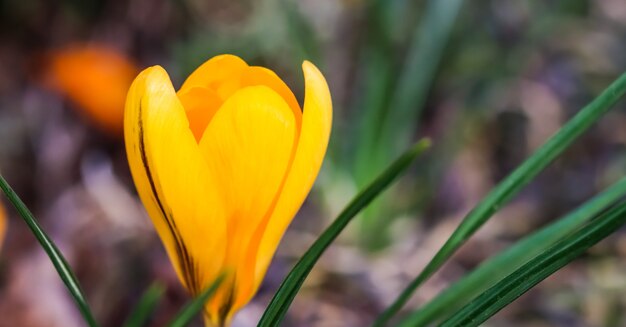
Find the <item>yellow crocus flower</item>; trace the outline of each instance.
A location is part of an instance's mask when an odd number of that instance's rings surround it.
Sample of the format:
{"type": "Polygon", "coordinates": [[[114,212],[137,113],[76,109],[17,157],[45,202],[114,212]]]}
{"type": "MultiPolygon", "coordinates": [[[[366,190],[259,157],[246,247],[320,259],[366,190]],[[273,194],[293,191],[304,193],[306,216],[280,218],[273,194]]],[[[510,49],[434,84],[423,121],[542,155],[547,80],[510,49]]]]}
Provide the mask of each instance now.
{"type": "Polygon", "coordinates": [[[182,283],[191,294],[196,295],[211,284],[221,274],[227,275],[218,292],[206,305],[205,316],[208,325],[228,325],[234,313],[249,302],[259,287],[282,236],[312,187],[325,155],[332,122],[332,104],[327,84],[322,74],[314,65],[306,61],[302,65],[305,81],[305,99],[303,111],[292,92],[274,72],[262,67],[249,66],[236,55],[220,55],[207,61],[188,77],[179,91],[175,91],[166,71],[159,66],[151,67],[141,72],[130,87],[125,110],[125,139],[128,159],[136,187],[182,283]]]}

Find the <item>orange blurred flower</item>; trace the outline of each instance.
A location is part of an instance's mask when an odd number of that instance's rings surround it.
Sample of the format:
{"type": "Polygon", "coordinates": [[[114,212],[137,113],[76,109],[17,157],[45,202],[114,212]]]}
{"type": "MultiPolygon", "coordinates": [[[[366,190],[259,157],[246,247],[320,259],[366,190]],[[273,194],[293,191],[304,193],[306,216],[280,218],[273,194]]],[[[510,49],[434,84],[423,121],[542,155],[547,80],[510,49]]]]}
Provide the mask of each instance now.
{"type": "Polygon", "coordinates": [[[100,45],[83,45],[69,47],[56,51],[51,54],[47,71],[55,89],[65,94],[92,122],[105,131],[115,136],[122,135],[124,107],[127,91],[139,70],[131,60],[117,50],[100,45]]]}

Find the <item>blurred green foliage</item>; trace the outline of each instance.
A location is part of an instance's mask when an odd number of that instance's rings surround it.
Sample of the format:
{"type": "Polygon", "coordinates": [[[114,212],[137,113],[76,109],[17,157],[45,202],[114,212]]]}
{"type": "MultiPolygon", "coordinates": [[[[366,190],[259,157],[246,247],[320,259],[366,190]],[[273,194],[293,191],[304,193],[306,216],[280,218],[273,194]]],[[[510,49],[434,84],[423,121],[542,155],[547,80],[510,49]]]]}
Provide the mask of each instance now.
{"type": "MultiPolygon", "coordinates": [[[[361,224],[339,242],[348,249],[356,243],[365,252],[363,261],[388,258],[382,268],[372,266],[335,268],[331,259],[316,281],[316,295],[328,299],[325,309],[357,314],[356,326],[372,320],[393,298],[425,262],[401,252],[408,247],[417,256],[427,256],[437,249],[434,237],[446,238],[460,217],[540,146],[549,136],[626,69],[624,3],[620,0],[488,1],[432,0],[428,1],[386,0],[302,1],[288,0],[208,1],[190,0],[156,1],[0,0],[0,67],[8,73],[0,78],[0,167],[37,210],[45,211],[82,180],[76,173],[60,179],[58,171],[75,171],[83,155],[94,149],[103,150],[116,165],[116,172],[128,185],[120,144],[90,132],[82,139],[61,129],[78,125],[67,113],[58,118],[52,101],[37,99],[33,82],[41,55],[51,48],[73,42],[109,42],[134,57],[144,66],[162,64],[172,75],[175,85],[207,58],[219,53],[235,53],[253,64],[272,67],[302,101],[301,60],[312,60],[327,76],[333,94],[336,118],[329,155],[317,188],[302,214],[315,217],[331,217],[410,143],[426,135],[433,139],[434,147],[407,177],[354,221],[361,224]],[[67,157],[70,165],[57,168],[39,157],[56,131],[66,143],[78,147],[61,153],[67,157]],[[359,297],[338,286],[358,284],[359,297]],[[336,304],[350,295],[350,304],[345,308],[336,304]]],[[[495,252],[578,205],[624,175],[626,158],[622,131],[625,113],[618,108],[572,147],[516,197],[508,211],[450,264],[432,289],[448,284],[495,252]]],[[[589,276],[582,294],[595,294],[597,301],[569,294],[568,302],[553,305],[571,315],[581,315],[596,324],[625,306],[621,297],[615,297],[589,276]],[[602,305],[601,314],[589,313],[602,305]]],[[[541,305],[560,296],[551,291],[542,293],[548,300],[524,306],[525,315],[512,310],[493,324],[521,321],[563,323],[541,305]]],[[[318,234],[329,221],[299,219],[295,223],[296,239],[318,234]]],[[[294,258],[290,251],[278,258],[277,273],[269,277],[267,289],[274,290],[294,258]]],[[[136,267],[138,279],[129,278],[134,294],[147,286],[148,268],[136,267]]],[[[305,301],[287,323],[306,320],[307,312],[319,310],[305,301]]],[[[623,253],[618,240],[602,253],[623,253]]],[[[119,326],[122,314],[112,312],[109,325],[119,326]]],[[[23,255],[26,251],[10,243],[11,256],[23,255]]],[[[164,297],[178,304],[186,298],[179,293],[164,297]]],[[[60,219],[42,216],[42,221],[56,227],[60,219]]],[[[268,301],[268,290],[262,289],[259,302],[268,301]]],[[[617,259],[610,262],[619,273],[623,268],[617,259]]],[[[97,245],[81,244],[86,250],[100,249],[97,245]]],[[[616,327],[624,321],[610,316],[616,327]]]]}

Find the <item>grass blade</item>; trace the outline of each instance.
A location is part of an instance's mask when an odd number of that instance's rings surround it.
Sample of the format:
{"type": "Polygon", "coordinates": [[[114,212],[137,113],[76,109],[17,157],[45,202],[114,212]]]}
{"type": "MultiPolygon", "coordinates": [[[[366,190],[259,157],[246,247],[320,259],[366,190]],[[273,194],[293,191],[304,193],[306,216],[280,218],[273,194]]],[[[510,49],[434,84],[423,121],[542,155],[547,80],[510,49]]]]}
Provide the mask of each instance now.
{"type": "MultiPolygon", "coordinates": [[[[382,32],[390,28],[381,16],[387,6],[393,5],[391,0],[374,1],[370,20],[374,30],[367,32],[371,44],[365,50],[366,59],[362,64],[366,82],[362,106],[365,110],[358,109],[362,127],[357,140],[355,176],[358,186],[364,186],[368,178],[388,165],[390,158],[394,158],[410,145],[417,123],[436,75],[443,54],[462,4],[464,0],[430,0],[426,5],[420,22],[415,25],[411,38],[407,38],[409,47],[402,66],[398,69],[387,59],[396,55],[396,48],[382,32]],[[395,80],[395,74],[401,75],[395,80]]],[[[388,234],[383,223],[378,220],[386,209],[387,200],[384,196],[372,204],[364,213],[362,224],[362,238],[369,240],[364,244],[372,250],[380,249],[388,243],[388,234]]]]}
{"type": "Polygon", "coordinates": [[[57,247],[41,227],[33,215],[27,207],[6,181],[0,174],[0,187],[19,214],[28,226],[44,250],[47,254],[58,273],[77,305],[81,314],[90,327],[98,326],[82,292],[81,288],[77,279],[71,268],[57,247]]]}
{"type": "Polygon", "coordinates": [[[434,322],[443,316],[459,308],[503,278],[540,253],[599,214],[609,206],[626,195],[626,178],[623,178],[609,188],[564,217],[545,227],[513,245],[485,262],[448,288],[426,304],[403,320],[398,326],[402,327],[417,326],[425,326],[434,322]]]}
{"type": "Polygon", "coordinates": [[[622,202],[604,214],[583,226],[579,230],[567,237],[533,259],[488,290],[464,307],[441,325],[443,327],[459,326],[468,327],[477,326],[488,319],[504,307],[546,278],[572,261],[592,246],[608,236],[626,223],[626,202],[622,202]]]}
{"type": "Polygon", "coordinates": [[[489,194],[472,209],[445,243],[421,272],[407,287],[392,304],[375,321],[374,326],[383,326],[404,306],[415,290],[442,266],[471,235],[483,225],[502,205],[506,203],[566,149],[583,133],[610,109],[626,91],[626,74],[623,74],[596,98],[571,119],[554,135],[493,189],[489,194]]]}
{"type": "MultiPolygon", "coordinates": [[[[365,114],[369,117],[362,137],[369,141],[359,145],[359,160],[356,164],[363,166],[363,170],[379,169],[387,164],[386,160],[408,147],[418,117],[425,103],[427,94],[430,89],[437,71],[444,50],[461,7],[463,0],[430,0],[426,6],[422,20],[415,28],[405,61],[399,71],[401,75],[390,92],[392,92],[388,103],[368,108],[365,114]],[[370,168],[374,158],[377,167],[370,168]],[[369,111],[376,111],[372,115],[369,111]]],[[[381,77],[375,70],[373,75],[368,76],[375,82],[381,77]]],[[[384,63],[388,62],[387,58],[392,53],[381,53],[387,57],[380,58],[384,63]]],[[[383,87],[376,87],[370,91],[376,91],[383,87]]],[[[374,10],[382,10],[375,6],[374,10]]],[[[381,3],[388,4],[386,0],[381,3]]]]}
{"type": "Polygon", "coordinates": [[[172,321],[168,326],[173,327],[183,327],[188,325],[203,309],[205,304],[215,293],[223,281],[225,277],[223,274],[214,281],[212,285],[207,288],[199,295],[184,307],[172,321]]]}
{"type": "Polygon", "coordinates": [[[279,4],[283,11],[287,22],[289,37],[298,55],[297,62],[299,64],[304,60],[308,60],[317,63],[321,62],[320,58],[319,43],[315,31],[304,15],[298,9],[295,2],[288,0],[280,0],[279,4]]]}
{"type": "Polygon", "coordinates": [[[381,160],[390,154],[396,153],[408,145],[414,131],[414,127],[426,101],[427,95],[431,88],[446,45],[450,37],[455,22],[464,0],[430,0],[426,7],[422,22],[416,26],[416,30],[397,84],[389,106],[389,110],[381,128],[377,149],[383,151],[381,160]]]}
{"type": "Polygon", "coordinates": [[[312,268],[324,252],[358,212],[364,208],[384,190],[402,173],[407,169],[417,156],[424,152],[430,145],[430,140],[424,139],[415,145],[398,159],[366,188],[358,194],[333,222],[320,236],[306,252],[287,275],[266,309],[258,325],[263,327],[278,326],[286,313],[289,307],[312,268]]]}
{"type": "Polygon", "coordinates": [[[165,288],[162,283],[153,283],[148,289],[142,296],[135,308],[123,326],[126,327],[140,327],[145,325],[154,311],[160,300],[164,294],[165,288]]]}

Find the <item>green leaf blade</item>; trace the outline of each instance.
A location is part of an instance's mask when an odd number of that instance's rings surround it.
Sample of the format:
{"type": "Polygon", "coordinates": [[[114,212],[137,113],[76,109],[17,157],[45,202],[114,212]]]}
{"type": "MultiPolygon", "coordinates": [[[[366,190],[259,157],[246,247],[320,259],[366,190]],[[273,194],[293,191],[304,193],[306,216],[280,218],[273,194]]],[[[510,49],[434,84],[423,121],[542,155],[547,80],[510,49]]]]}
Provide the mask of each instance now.
{"type": "Polygon", "coordinates": [[[415,145],[398,159],[366,188],[358,194],[311,246],[287,275],[266,309],[258,325],[262,327],[279,326],[294,298],[315,264],[324,252],[353,218],[395,180],[402,172],[406,171],[413,161],[430,146],[430,140],[424,139],[415,145]]]}
{"type": "MultiPolygon", "coordinates": [[[[359,113],[359,128],[357,132],[354,177],[358,187],[364,187],[372,175],[380,171],[390,163],[390,158],[394,158],[410,145],[428,96],[434,82],[457,18],[464,0],[429,0],[419,21],[411,27],[412,31],[399,41],[409,46],[399,68],[389,58],[397,55],[395,28],[392,26],[398,24],[398,13],[412,9],[409,1],[396,1],[378,0],[371,2],[367,11],[368,29],[365,34],[367,38],[361,61],[365,91],[355,105],[359,113]]],[[[362,245],[370,251],[380,250],[389,244],[389,232],[385,228],[386,224],[379,219],[386,212],[390,199],[383,195],[368,207],[360,220],[362,245]]]]}
{"type": "Polygon", "coordinates": [[[27,225],[48,256],[56,270],[77,305],[82,316],[90,327],[96,327],[98,326],[83,294],[78,280],[64,257],[58,248],[39,224],[34,216],[24,203],[10,186],[3,176],[0,175],[0,187],[9,200],[17,210],[20,216],[27,225]]]}
{"type": "Polygon", "coordinates": [[[626,72],[616,80],[596,98],[571,119],[527,159],[502,181],[480,202],[468,213],[457,228],[431,260],[416,278],[412,280],[402,293],[398,297],[376,320],[372,326],[382,327],[403,307],[415,291],[443,265],[465,242],[478,229],[502,206],[506,203],[534,178],[549,164],[568,148],[573,142],[609,110],[623,95],[626,91],[626,72]]]}
{"type": "Polygon", "coordinates": [[[416,26],[404,64],[400,72],[400,77],[396,86],[388,108],[389,113],[385,118],[382,125],[376,149],[381,150],[383,158],[407,146],[414,132],[414,127],[420,116],[426,102],[428,93],[432,86],[456,21],[464,0],[429,0],[426,6],[423,18],[416,26]]]}
{"type": "Polygon", "coordinates": [[[498,280],[505,277],[512,272],[559,240],[575,230],[618,200],[626,195],[626,178],[623,178],[613,185],[564,217],[556,221],[518,242],[485,262],[431,300],[418,310],[412,313],[401,322],[397,327],[426,326],[470,301],[471,299],[495,284],[498,280]]]}
{"type": "Polygon", "coordinates": [[[165,291],[164,285],[160,283],[153,283],[145,292],[123,326],[126,327],[141,327],[145,325],[154,311],[165,291]]]}
{"type": "Polygon", "coordinates": [[[572,261],[598,242],[610,235],[626,223],[626,202],[622,202],[604,214],[582,227],[530,261],[502,280],[468,304],[439,326],[446,327],[458,326],[471,327],[480,325],[504,307],[546,278],[554,273],[572,261]]]}
{"type": "Polygon", "coordinates": [[[183,327],[188,325],[204,308],[205,303],[214,295],[217,290],[224,280],[225,276],[221,274],[214,282],[195,298],[184,307],[177,315],[168,326],[173,327],[183,327]]]}

